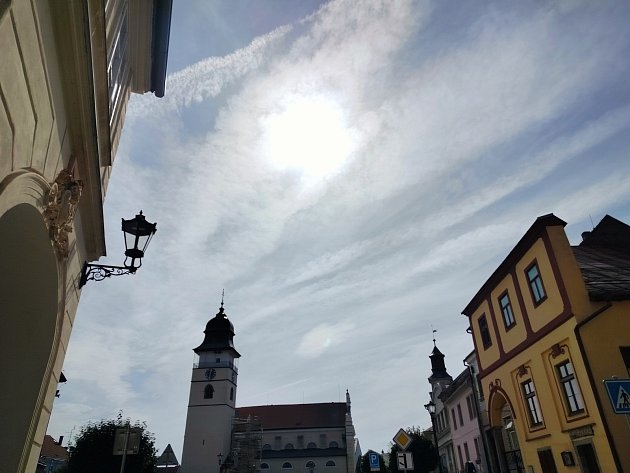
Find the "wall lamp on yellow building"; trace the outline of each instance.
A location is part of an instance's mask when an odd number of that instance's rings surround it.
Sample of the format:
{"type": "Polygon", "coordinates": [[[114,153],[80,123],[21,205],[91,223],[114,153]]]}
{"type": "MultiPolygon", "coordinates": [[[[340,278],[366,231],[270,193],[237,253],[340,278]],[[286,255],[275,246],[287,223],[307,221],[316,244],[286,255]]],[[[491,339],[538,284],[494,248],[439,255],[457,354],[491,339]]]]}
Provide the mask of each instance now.
{"type": "Polygon", "coordinates": [[[122,229],[125,239],[125,258],[123,266],[116,266],[93,264],[85,262],[82,271],[78,287],[83,287],[90,280],[100,281],[109,277],[127,274],[134,274],[142,264],[142,259],[151,240],[156,231],[156,223],[147,222],[141,210],[133,219],[128,220],[122,219],[122,229]]]}

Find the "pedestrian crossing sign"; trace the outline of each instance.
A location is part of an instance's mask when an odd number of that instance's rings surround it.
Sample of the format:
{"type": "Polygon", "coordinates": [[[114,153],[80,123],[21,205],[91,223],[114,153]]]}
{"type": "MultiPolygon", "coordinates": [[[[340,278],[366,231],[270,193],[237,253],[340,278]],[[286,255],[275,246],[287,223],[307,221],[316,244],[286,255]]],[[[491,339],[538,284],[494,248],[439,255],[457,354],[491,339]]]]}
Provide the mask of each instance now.
{"type": "Polygon", "coordinates": [[[616,380],[605,380],[604,383],[611,401],[614,412],[618,414],[630,414],[630,379],[622,380],[614,379],[616,380]]]}

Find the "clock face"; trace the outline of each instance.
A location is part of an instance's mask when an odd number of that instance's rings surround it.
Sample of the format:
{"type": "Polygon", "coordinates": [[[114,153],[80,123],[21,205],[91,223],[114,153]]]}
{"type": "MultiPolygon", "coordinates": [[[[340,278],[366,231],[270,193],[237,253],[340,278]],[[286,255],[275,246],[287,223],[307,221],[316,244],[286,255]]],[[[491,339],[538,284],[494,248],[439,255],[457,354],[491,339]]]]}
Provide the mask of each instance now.
{"type": "Polygon", "coordinates": [[[205,372],[205,377],[208,379],[214,379],[216,376],[216,371],[213,367],[212,369],[207,369],[205,372]]]}

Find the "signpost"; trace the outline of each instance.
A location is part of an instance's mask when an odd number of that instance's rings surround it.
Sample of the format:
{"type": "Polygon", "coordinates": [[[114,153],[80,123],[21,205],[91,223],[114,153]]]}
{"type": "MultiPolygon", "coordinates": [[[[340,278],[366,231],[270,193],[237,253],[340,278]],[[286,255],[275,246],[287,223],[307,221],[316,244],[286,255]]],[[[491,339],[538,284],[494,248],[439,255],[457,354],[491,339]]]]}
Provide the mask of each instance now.
{"type": "Polygon", "coordinates": [[[604,383],[613,407],[614,412],[618,414],[630,414],[630,379],[621,380],[617,379],[605,380],[604,383]]]}
{"type": "Polygon", "coordinates": [[[130,428],[129,422],[125,428],[116,429],[115,434],[113,451],[113,455],[122,455],[120,473],[124,473],[126,455],[131,454],[138,454],[142,434],[142,428],[130,428]]]}
{"type": "Polygon", "coordinates": [[[406,471],[414,469],[413,460],[413,456],[411,452],[397,452],[397,462],[398,470],[406,471]]]}
{"type": "Polygon", "coordinates": [[[412,440],[411,436],[403,429],[401,428],[396,434],[393,439],[393,440],[403,452],[397,452],[397,466],[398,470],[405,471],[414,469],[413,462],[413,456],[411,452],[406,452],[407,447],[411,444],[412,440]]]}

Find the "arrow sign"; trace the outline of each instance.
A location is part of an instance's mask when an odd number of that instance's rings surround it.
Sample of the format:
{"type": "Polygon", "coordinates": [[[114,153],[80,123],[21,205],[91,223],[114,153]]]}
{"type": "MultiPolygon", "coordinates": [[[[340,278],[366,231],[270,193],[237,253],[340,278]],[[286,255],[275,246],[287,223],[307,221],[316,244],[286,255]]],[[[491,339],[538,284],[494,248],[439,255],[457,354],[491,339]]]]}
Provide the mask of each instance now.
{"type": "Polygon", "coordinates": [[[605,380],[604,383],[610,399],[614,412],[618,414],[630,414],[630,379],[624,380],[605,380]]]}

